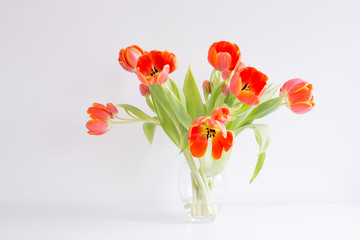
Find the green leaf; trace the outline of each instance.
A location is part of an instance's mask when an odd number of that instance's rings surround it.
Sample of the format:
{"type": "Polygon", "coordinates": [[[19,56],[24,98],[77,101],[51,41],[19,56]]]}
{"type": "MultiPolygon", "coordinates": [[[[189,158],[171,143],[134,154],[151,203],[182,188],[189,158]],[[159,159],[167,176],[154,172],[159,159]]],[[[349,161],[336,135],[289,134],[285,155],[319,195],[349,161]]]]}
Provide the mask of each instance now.
{"type": "Polygon", "coordinates": [[[200,170],[205,176],[209,177],[213,177],[221,173],[224,169],[228,162],[229,158],[231,154],[231,149],[227,152],[224,151],[220,159],[216,160],[213,159],[211,155],[212,149],[212,143],[210,140],[208,146],[205,156],[199,159],[200,165],[200,170]]]}
{"type": "Polygon", "coordinates": [[[237,129],[235,135],[237,135],[242,131],[247,128],[251,128],[254,132],[256,140],[259,146],[259,152],[256,166],[254,172],[250,181],[250,183],[255,179],[261,170],[263,166],[265,159],[265,152],[269,145],[270,144],[272,132],[270,126],[269,126],[265,124],[250,124],[237,129]]]}
{"type": "Polygon", "coordinates": [[[174,143],[177,147],[181,148],[180,136],[178,131],[172,120],[169,116],[167,112],[161,105],[153,95],[151,95],[157,113],[159,118],[160,123],[164,131],[174,143]]]}
{"type": "Polygon", "coordinates": [[[250,181],[251,184],[255,179],[261,170],[263,166],[265,159],[265,152],[263,152],[259,154],[258,157],[257,163],[252,177],[250,181]]]}
{"type": "Polygon", "coordinates": [[[186,105],[187,111],[191,118],[194,120],[200,116],[205,116],[205,111],[201,96],[195,81],[192,73],[190,68],[189,66],[185,79],[184,83],[183,90],[186,100],[186,105]]]}
{"type": "Polygon", "coordinates": [[[281,106],[281,102],[283,101],[283,97],[281,96],[279,97],[277,97],[264,102],[258,105],[254,108],[251,111],[246,117],[243,122],[238,126],[241,127],[245,125],[250,124],[256,119],[262,118],[276,110],[281,106]]]}
{"type": "Polygon", "coordinates": [[[265,93],[260,99],[261,102],[264,102],[271,99],[275,94],[277,91],[279,87],[279,85],[274,86],[273,88],[271,83],[268,87],[268,89],[265,93]]]}
{"type": "Polygon", "coordinates": [[[143,130],[146,137],[150,144],[152,144],[152,143],[154,136],[156,128],[156,124],[150,122],[146,122],[144,123],[143,124],[143,130]]]}
{"type": "Polygon", "coordinates": [[[161,105],[167,112],[169,116],[177,127],[179,129],[180,129],[179,122],[183,125],[184,125],[186,129],[188,129],[192,123],[192,120],[188,113],[187,114],[186,108],[174,94],[168,89],[162,86],[158,85],[152,85],[151,88],[150,86],[152,95],[156,98],[161,105]]]}
{"type": "Polygon", "coordinates": [[[171,89],[175,96],[179,99],[182,104],[186,107],[186,101],[185,96],[182,90],[171,78],[169,78],[169,82],[170,82],[171,89]]]}
{"type": "Polygon", "coordinates": [[[131,105],[127,104],[118,104],[117,106],[121,107],[126,111],[128,111],[135,115],[137,117],[145,121],[152,122],[154,121],[154,119],[145,113],[141,110],[131,105]]]}

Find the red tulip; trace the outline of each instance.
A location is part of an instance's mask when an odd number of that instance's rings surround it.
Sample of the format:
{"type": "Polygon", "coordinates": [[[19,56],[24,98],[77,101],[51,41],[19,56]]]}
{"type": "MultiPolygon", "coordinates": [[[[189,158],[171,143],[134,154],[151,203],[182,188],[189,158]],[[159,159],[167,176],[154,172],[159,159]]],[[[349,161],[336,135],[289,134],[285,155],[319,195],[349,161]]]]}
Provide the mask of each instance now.
{"type": "Polygon", "coordinates": [[[236,96],[239,101],[248,105],[258,105],[260,102],[260,97],[264,94],[266,90],[266,86],[268,78],[267,76],[256,69],[252,67],[245,67],[234,73],[230,83],[230,91],[236,96]]]}
{"type": "Polygon", "coordinates": [[[240,59],[240,55],[241,55],[239,48],[237,45],[229,42],[223,41],[219,41],[221,42],[216,42],[211,45],[209,49],[208,56],[208,60],[211,65],[217,70],[222,71],[233,71],[237,65],[240,59]]]}
{"type": "Polygon", "coordinates": [[[286,82],[285,83],[280,90],[280,95],[284,96],[286,98],[287,104],[287,108],[288,106],[292,112],[299,114],[303,114],[308,112],[313,109],[313,108],[315,104],[313,100],[312,89],[312,84],[311,84],[301,79],[297,78],[296,79],[292,79],[286,82]]]}
{"type": "Polygon", "coordinates": [[[135,45],[133,45],[131,46],[120,50],[119,56],[118,60],[121,66],[127,71],[132,72],[136,72],[136,65],[138,58],[142,56],[145,52],[139,47],[135,45]]]}
{"type": "Polygon", "coordinates": [[[144,55],[139,58],[136,66],[138,71],[136,73],[139,79],[143,84],[148,85],[156,84],[160,85],[168,80],[168,74],[173,72],[177,67],[177,59],[175,55],[166,51],[158,51],[154,50],[144,55]]]}
{"type": "Polygon", "coordinates": [[[220,122],[208,116],[203,116],[196,119],[192,124],[189,129],[188,136],[188,140],[190,144],[190,151],[193,156],[197,158],[203,157],[206,153],[207,148],[209,143],[209,139],[211,139],[212,146],[212,150],[211,155],[214,160],[220,159],[223,153],[223,151],[227,152],[232,147],[233,143],[233,134],[229,131],[227,131],[224,125],[220,122]]]}
{"type": "Polygon", "coordinates": [[[111,129],[112,126],[111,119],[114,119],[118,113],[118,111],[116,107],[111,103],[109,103],[105,106],[101,104],[95,103],[94,103],[92,107],[88,108],[88,109],[87,113],[90,114],[91,121],[90,119],[85,126],[89,129],[88,134],[93,135],[100,135],[104,134],[111,129]]]}

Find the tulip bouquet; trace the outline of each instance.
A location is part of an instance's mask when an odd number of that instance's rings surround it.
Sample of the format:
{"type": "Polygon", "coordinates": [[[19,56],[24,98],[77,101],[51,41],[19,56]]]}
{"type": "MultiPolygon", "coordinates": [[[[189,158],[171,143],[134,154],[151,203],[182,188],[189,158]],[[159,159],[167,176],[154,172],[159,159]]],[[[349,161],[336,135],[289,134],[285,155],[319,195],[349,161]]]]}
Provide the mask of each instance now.
{"type": "Polygon", "coordinates": [[[175,145],[179,148],[179,152],[184,155],[191,172],[193,199],[191,210],[192,217],[214,217],[216,210],[211,200],[212,179],[222,172],[229,159],[234,140],[244,129],[253,129],[259,150],[256,166],[250,182],[254,180],[262,168],[265,158],[265,152],[270,142],[271,130],[268,125],[253,122],[271,113],[280,107],[286,105],[293,113],[302,114],[311,110],[314,106],[311,84],[299,78],[292,79],[284,83],[280,90],[280,94],[275,95],[279,87],[268,83],[268,78],[265,74],[253,67],[248,66],[241,61],[241,54],[238,45],[225,41],[212,43],[208,52],[208,61],[214,68],[209,79],[204,81],[202,85],[203,99],[197,86],[190,68],[188,69],[182,89],[169,76],[177,67],[177,58],[172,52],[155,50],[148,52],[135,45],[120,50],[118,61],[124,70],[135,74],[141,82],[139,88],[154,116],[150,116],[141,110],[129,104],[104,104],[95,103],[87,111],[91,119],[87,123],[88,134],[95,135],[101,135],[110,130],[113,124],[143,122],[143,131],[151,145],[157,127],[161,127],[175,145]],[[127,115],[126,119],[119,116],[118,108],[122,108],[127,115]]]}

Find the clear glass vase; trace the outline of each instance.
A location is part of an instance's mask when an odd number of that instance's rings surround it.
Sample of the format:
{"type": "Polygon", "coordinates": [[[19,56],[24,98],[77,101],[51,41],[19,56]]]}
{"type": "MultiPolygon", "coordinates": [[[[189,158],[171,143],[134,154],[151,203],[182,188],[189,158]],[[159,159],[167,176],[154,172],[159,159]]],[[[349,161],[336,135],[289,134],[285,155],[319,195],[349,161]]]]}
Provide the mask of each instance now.
{"type": "Polygon", "coordinates": [[[178,179],[178,186],[180,197],[186,211],[192,222],[197,223],[209,223],[215,220],[222,206],[225,189],[225,183],[223,174],[216,175],[215,177],[208,177],[204,176],[196,165],[196,170],[193,166],[189,166],[189,162],[185,161],[179,172],[178,179]]]}

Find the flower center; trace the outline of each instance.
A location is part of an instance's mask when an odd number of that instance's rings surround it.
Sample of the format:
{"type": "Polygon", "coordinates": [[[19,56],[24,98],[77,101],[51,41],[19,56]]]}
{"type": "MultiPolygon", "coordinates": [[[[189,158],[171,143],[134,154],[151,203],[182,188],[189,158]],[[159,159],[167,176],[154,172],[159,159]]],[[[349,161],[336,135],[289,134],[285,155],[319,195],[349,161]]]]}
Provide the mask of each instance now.
{"type": "Polygon", "coordinates": [[[250,84],[247,83],[242,87],[241,91],[246,90],[248,90],[250,88],[250,84]]]}
{"type": "Polygon", "coordinates": [[[159,72],[154,66],[152,69],[151,67],[151,71],[150,75],[152,76],[159,72]]]}
{"type": "Polygon", "coordinates": [[[215,137],[216,136],[216,132],[215,129],[207,128],[206,127],[207,133],[207,139],[212,138],[210,137],[215,137]]]}

